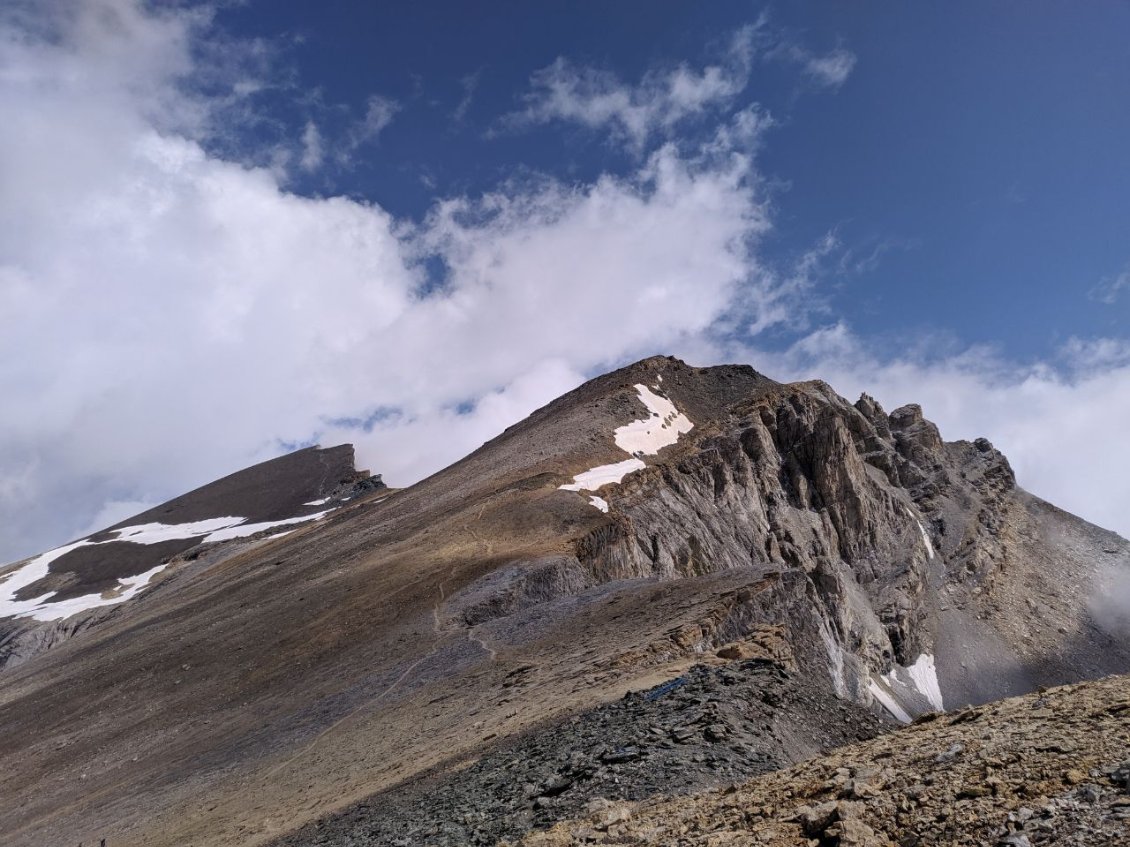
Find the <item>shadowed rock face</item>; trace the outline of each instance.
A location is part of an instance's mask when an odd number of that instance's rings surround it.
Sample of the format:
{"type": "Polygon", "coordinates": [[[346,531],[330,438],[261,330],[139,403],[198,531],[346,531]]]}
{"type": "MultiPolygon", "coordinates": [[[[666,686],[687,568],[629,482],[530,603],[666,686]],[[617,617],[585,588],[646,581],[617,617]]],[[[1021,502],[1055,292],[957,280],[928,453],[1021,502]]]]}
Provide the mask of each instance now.
{"type": "MultiPolygon", "coordinates": [[[[1019,490],[1006,460],[987,441],[945,443],[915,405],[886,414],[871,397],[852,405],[819,381],[782,386],[746,367],[697,368],[659,356],[596,379],[534,413],[460,462],[406,490],[359,498],[286,538],[211,546],[170,566],[166,579],[82,633],[0,677],[0,797],[0,826],[14,845],[110,839],[116,844],[260,844],[377,793],[404,808],[418,808],[398,790],[423,773],[442,784],[493,747],[532,737],[530,750],[557,750],[536,740],[572,716],[686,673],[692,663],[765,659],[787,669],[795,696],[845,700],[848,711],[821,707],[820,729],[829,738],[850,738],[853,708],[908,717],[1130,667],[1126,645],[1094,622],[1087,609],[1101,575],[1130,567],[1128,543],[1019,490]],[[625,464],[638,469],[595,491],[561,489],[625,464]],[[694,425],[664,430],[647,397],[670,403],[694,425]],[[657,452],[628,453],[617,434],[624,426],[657,452]]],[[[773,731],[750,761],[788,762],[784,741],[812,734],[810,723],[777,709],[773,731]]],[[[505,813],[522,815],[530,796],[505,813]]]]}

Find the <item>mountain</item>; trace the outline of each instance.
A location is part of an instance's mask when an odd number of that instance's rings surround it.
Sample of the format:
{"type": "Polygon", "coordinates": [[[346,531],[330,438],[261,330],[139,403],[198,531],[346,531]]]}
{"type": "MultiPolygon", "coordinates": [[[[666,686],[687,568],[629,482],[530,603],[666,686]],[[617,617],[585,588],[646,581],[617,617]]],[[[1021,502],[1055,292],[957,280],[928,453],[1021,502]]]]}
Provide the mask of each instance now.
{"type": "Polygon", "coordinates": [[[1130,544],[1021,490],[1005,458],[986,441],[946,443],[916,405],[886,413],[866,395],[853,405],[819,382],[780,384],[746,367],[696,368],[658,356],[595,379],[539,410],[461,461],[410,488],[391,492],[353,475],[351,447],[304,452],[265,465],[248,470],[247,500],[203,489],[93,537],[48,562],[48,575],[27,583],[31,561],[8,569],[9,602],[45,607],[107,587],[129,599],[59,620],[0,619],[17,644],[0,676],[0,826],[11,844],[243,844],[488,843],[570,816],[609,792],[637,800],[773,771],[935,710],[949,710],[1130,668],[1126,635],[1090,609],[1106,578],[1130,573],[1130,544]],[[210,535],[274,523],[247,539],[210,535]],[[151,584],[126,583],[162,564],[151,584]],[[147,543],[171,531],[177,548],[147,543]],[[113,562],[97,571],[75,555],[113,562]]]}
{"type": "Polygon", "coordinates": [[[353,447],[346,445],[330,449],[308,448],[237,472],[87,537],[0,571],[0,668],[13,666],[109,616],[115,607],[162,580],[170,566],[197,559],[205,551],[227,555],[246,545],[220,544],[235,539],[255,539],[279,535],[318,519],[359,493],[384,486],[379,479],[354,470],[353,447]]]}

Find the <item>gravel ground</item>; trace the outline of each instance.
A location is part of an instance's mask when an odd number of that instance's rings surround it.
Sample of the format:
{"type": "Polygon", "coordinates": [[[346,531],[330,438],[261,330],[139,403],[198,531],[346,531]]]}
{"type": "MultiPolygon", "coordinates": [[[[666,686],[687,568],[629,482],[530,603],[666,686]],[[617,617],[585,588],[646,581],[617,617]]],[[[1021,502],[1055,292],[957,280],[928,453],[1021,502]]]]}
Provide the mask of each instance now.
{"type": "Polygon", "coordinates": [[[933,847],[937,845],[995,845],[1002,847],[1035,847],[1039,845],[1075,845],[1095,847],[1130,844],[1130,677],[1112,677],[1100,681],[1058,688],[944,716],[928,716],[914,725],[750,781],[694,796],[650,801],[641,804],[593,803],[583,818],[525,837],[524,847],[561,847],[579,844],[680,845],[810,845],[814,847],[933,847]]]}
{"type": "Polygon", "coordinates": [[[487,845],[585,813],[592,803],[641,800],[659,793],[691,792],[772,771],[837,746],[876,735],[887,727],[882,720],[855,705],[838,700],[802,676],[766,660],[746,660],[721,667],[697,666],[684,676],[648,691],[633,693],[614,703],[542,728],[497,749],[464,769],[435,773],[402,788],[380,794],[342,814],[316,822],[275,843],[277,847],[304,845],[487,845]]]}

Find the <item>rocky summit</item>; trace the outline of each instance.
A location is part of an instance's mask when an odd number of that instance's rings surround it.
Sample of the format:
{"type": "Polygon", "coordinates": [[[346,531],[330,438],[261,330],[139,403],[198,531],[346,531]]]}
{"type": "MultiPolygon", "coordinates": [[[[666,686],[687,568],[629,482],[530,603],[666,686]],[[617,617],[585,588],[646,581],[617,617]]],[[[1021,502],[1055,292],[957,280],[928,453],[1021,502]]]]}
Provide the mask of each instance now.
{"type": "Polygon", "coordinates": [[[392,490],[353,466],[351,447],[302,451],[229,477],[88,538],[0,570],[0,821],[6,844],[211,845],[590,843],[769,844],[1120,843],[1128,740],[1125,678],[1055,687],[1130,671],[1126,614],[1106,604],[1104,585],[1130,577],[1130,544],[1021,490],[1005,457],[986,440],[947,442],[916,405],[887,412],[866,395],[851,404],[822,382],[781,384],[745,366],[699,368],[658,356],[595,379],[537,411],[456,464],[406,489],[392,490]]]}

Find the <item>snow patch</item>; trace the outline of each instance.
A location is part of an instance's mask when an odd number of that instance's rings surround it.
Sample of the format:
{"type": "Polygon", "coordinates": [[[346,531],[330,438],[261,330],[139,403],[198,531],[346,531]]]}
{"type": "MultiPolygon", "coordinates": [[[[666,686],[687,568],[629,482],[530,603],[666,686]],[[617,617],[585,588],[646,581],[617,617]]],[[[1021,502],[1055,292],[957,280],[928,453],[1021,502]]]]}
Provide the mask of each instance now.
{"type": "Polygon", "coordinates": [[[329,510],[318,513],[270,522],[263,522],[248,524],[240,524],[223,528],[209,534],[203,539],[203,543],[215,542],[248,536],[277,527],[288,526],[309,521],[319,520],[331,511],[329,510]]]}
{"type": "Polygon", "coordinates": [[[166,565],[159,565],[144,573],[119,579],[117,587],[108,591],[54,602],[50,599],[58,593],[53,591],[28,600],[17,600],[16,595],[24,588],[46,577],[53,562],[72,551],[83,547],[120,542],[150,545],[169,540],[189,539],[203,535],[203,543],[222,541],[251,535],[276,527],[319,520],[332,510],[277,521],[247,524],[244,517],[228,516],[170,525],[156,522],[130,526],[108,531],[113,537],[98,541],[84,539],[41,554],[5,575],[0,576],[0,617],[22,617],[42,621],[60,620],[82,611],[123,602],[137,595],[166,565]]]}
{"type": "Polygon", "coordinates": [[[907,724],[911,723],[911,718],[907,712],[900,707],[893,697],[876,682],[872,678],[868,682],[868,689],[872,696],[893,716],[901,722],[907,724]]]}
{"type": "Polygon", "coordinates": [[[911,692],[919,695],[926,700],[935,711],[944,711],[944,702],[937,675],[934,656],[923,652],[909,667],[896,664],[882,678],[893,692],[911,692]]]}
{"type": "Polygon", "coordinates": [[[644,461],[633,458],[614,464],[599,466],[579,474],[575,475],[572,483],[559,486],[562,490],[579,491],[585,490],[595,491],[607,484],[618,483],[628,474],[646,467],[644,461]]]}
{"type": "Polygon", "coordinates": [[[944,703],[937,675],[934,657],[930,654],[922,653],[906,670],[915,687],[930,703],[938,711],[944,711],[944,703]]]}
{"type": "Polygon", "coordinates": [[[590,503],[601,511],[607,513],[609,510],[609,505],[605,499],[594,495],[589,498],[590,503]]]}
{"type": "Polygon", "coordinates": [[[662,448],[676,443],[680,434],[691,431],[693,423],[675,407],[671,401],[655,393],[645,385],[635,384],[640,399],[652,414],[649,418],[638,420],[617,428],[614,432],[615,443],[623,450],[633,455],[645,454],[654,455],[662,448]]]}
{"type": "Polygon", "coordinates": [[[303,506],[318,506],[323,505],[329,501],[332,498],[330,497],[323,498],[304,503],[303,506]]]}
{"type": "Polygon", "coordinates": [[[122,528],[114,531],[117,537],[109,541],[128,541],[134,543],[150,545],[170,540],[180,540],[208,534],[227,527],[242,523],[246,519],[241,517],[227,516],[179,524],[150,523],[122,528]]]}
{"type": "MultiPolygon", "coordinates": [[[[142,574],[119,579],[117,588],[98,594],[90,594],[38,606],[20,616],[43,622],[61,620],[74,614],[103,606],[113,605],[127,601],[142,591],[156,575],[165,569],[168,565],[160,565],[142,574]]],[[[41,603],[52,594],[26,602],[31,603],[41,603]]],[[[0,617],[4,613],[0,602],[0,617]]]]}
{"type": "MultiPolygon", "coordinates": [[[[653,392],[645,385],[636,383],[635,387],[641,400],[652,414],[648,419],[637,420],[614,430],[614,441],[619,447],[634,457],[618,463],[599,466],[574,476],[573,482],[559,486],[561,490],[578,491],[595,491],[606,485],[620,482],[628,474],[645,468],[646,464],[637,457],[641,454],[654,455],[663,447],[676,443],[680,435],[693,428],[693,423],[675,407],[671,401],[653,392]]],[[[589,498],[592,504],[603,511],[607,511],[607,504],[599,498],[589,498]],[[604,504],[603,508],[596,501],[604,504]]]]}

